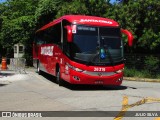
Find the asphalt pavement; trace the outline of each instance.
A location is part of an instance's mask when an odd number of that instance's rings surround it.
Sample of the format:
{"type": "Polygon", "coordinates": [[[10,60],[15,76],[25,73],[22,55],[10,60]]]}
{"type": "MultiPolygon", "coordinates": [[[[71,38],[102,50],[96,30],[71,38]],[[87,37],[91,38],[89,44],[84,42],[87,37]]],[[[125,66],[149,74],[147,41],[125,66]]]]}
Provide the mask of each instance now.
{"type": "MultiPolygon", "coordinates": [[[[55,83],[55,78],[52,76],[46,74],[40,75],[37,74],[35,69],[26,69],[26,73],[20,74],[13,71],[1,71],[0,76],[0,111],[42,111],[40,112],[48,111],[52,111],[51,116],[55,117],[51,117],[33,118],[38,120],[41,119],[75,119],[73,116],[77,114],[76,119],[97,120],[98,119],[113,120],[158,120],[160,116],[160,83],[150,82],[146,82],[128,81],[124,80],[122,85],[118,87],[110,86],[100,86],[78,85],[73,86],[67,83],[61,87],[55,83]],[[64,113],[60,113],[64,115],[64,117],[57,117],[58,113],[53,113],[56,111],[65,111],[64,113]],[[85,117],[84,111],[91,111],[88,116],[89,117],[85,117]],[[77,113],[67,113],[66,111],[71,112],[72,111],[81,111],[81,113],[75,112],[77,113]],[[104,115],[103,112],[109,112],[107,113],[112,115],[104,115]],[[70,115],[65,118],[65,113],[70,115]]],[[[4,120],[9,118],[1,118],[0,119],[4,120]]],[[[11,118],[13,119],[22,119],[20,118],[11,118]]]]}

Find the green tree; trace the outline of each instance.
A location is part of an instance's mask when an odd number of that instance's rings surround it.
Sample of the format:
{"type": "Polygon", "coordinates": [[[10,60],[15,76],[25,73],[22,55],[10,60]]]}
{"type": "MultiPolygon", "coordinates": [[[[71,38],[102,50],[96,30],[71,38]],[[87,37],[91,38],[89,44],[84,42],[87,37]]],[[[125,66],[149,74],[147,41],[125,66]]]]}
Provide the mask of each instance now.
{"type": "Polygon", "coordinates": [[[3,51],[13,49],[13,45],[16,43],[24,43],[26,47],[26,53],[29,59],[31,59],[32,52],[31,54],[32,43],[35,31],[44,25],[53,20],[63,15],[69,14],[73,14],[90,15],[99,16],[113,19],[119,22],[122,28],[127,29],[133,33],[136,42],[133,49],[141,51],[143,50],[147,52],[152,51],[158,51],[160,44],[160,13],[159,15],[160,7],[160,0],[145,0],[145,2],[142,0],[119,0],[113,5],[108,2],[111,0],[52,0],[8,0],[5,2],[0,4],[0,50],[3,51]]]}
{"type": "MultiPolygon", "coordinates": [[[[8,1],[2,4],[1,3],[0,11],[1,9],[0,21],[1,19],[0,38],[1,43],[2,47],[3,45],[4,51],[11,51],[12,48],[13,50],[13,45],[17,43],[24,43],[27,51],[31,51],[32,42],[33,36],[35,29],[35,16],[34,18],[35,11],[38,1],[39,0],[8,0],[8,1]]],[[[6,55],[9,53],[4,53],[6,57],[6,55]]],[[[28,54],[29,52],[25,53],[28,54]]]]}
{"type": "Polygon", "coordinates": [[[109,6],[110,5],[109,0],[78,0],[74,1],[75,0],[68,2],[63,2],[63,3],[60,10],[58,12],[57,17],[59,17],[63,15],[70,14],[74,14],[89,15],[100,16],[102,17],[105,13],[107,10],[107,9],[109,6]]]}
{"type": "Polygon", "coordinates": [[[38,28],[51,21],[61,16],[69,14],[73,14],[90,15],[103,16],[103,14],[105,14],[107,6],[108,6],[109,2],[110,1],[103,0],[99,1],[99,0],[66,0],[40,0],[38,4],[38,6],[36,10],[35,15],[37,22],[37,26],[38,28]]]}
{"type": "Polygon", "coordinates": [[[61,6],[65,0],[39,0],[37,10],[36,8],[35,13],[36,25],[37,29],[41,27],[51,21],[55,19],[58,11],[60,10],[61,6]]]}
{"type": "Polygon", "coordinates": [[[135,0],[122,0],[119,4],[117,3],[110,7],[109,11],[107,12],[106,12],[105,16],[108,17],[112,18],[118,21],[122,27],[127,29],[131,31],[134,35],[135,41],[135,49],[134,51],[138,50],[138,52],[143,50],[144,51],[148,52],[151,51],[157,51],[160,46],[160,13],[159,15],[160,7],[160,1],[158,0],[135,0]]]}

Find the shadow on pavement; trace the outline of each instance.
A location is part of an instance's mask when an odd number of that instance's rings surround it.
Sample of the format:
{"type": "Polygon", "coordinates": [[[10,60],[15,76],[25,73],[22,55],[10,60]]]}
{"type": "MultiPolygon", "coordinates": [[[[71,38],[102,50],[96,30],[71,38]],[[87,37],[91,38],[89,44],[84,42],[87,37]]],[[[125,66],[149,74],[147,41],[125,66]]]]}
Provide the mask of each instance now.
{"type": "Polygon", "coordinates": [[[0,82],[0,87],[6,86],[8,84],[1,84],[0,82]]]}
{"type": "Polygon", "coordinates": [[[105,90],[109,91],[109,90],[113,91],[116,90],[124,90],[128,88],[125,86],[110,86],[96,85],[75,85],[67,84],[69,85],[65,85],[65,87],[71,90],[80,91],[92,91],[105,90]]]}
{"type": "MultiPolygon", "coordinates": [[[[64,83],[62,87],[64,87],[71,90],[78,91],[92,91],[96,90],[94,91],[101,90],[112,90],[110,91],[119,90],[125,90],[129,88],[130,89],[137,89],[135,88],[134,88],[126,86],[121,86],[123,85],[119,86],[110,86],[96,85],[76,85],[70,84],[64,81],[64,83]]],[[[42,73],[42,76],[48,80],[58,85],[56,82],[56,78],[53,76],[46,73],[42,73]]]]}
{"type": "Polygon", "coordinates": [[[11,76],[15,75],[15,71],[9,70],[0,70],[0,78],[7,77],[7,76],[11,76]]]}
{"type": "MultiPolygon", "coordinates": [[[[56,82],[56,78],[53,76],[44,72],[41,72],[41,75],[46,79],[56,84],[58,84],[56,82]]],[[[37,72],[36,72],[37,74],[39,73],[37,72]]]]}
{"type": "Polygon", "coordinates": [[[1,78],[2,77],[6,76],[4,77],[16,75],[13,73],[0,73],[1,78]]]}

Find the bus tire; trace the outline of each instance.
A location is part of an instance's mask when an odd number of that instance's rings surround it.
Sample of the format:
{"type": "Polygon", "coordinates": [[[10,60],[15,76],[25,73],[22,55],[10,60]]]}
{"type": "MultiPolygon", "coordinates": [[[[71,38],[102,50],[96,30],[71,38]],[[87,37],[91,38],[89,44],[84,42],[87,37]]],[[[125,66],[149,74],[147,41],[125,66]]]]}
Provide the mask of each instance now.
{"type": "Polygon", "coordinates": [[[59,86],[63,86],[63,81],[60,76],[60,67],[57,72],[56,70],[56,81],[58,85],[59,83],[59,86]]]}
{"type": "Polygon", "coordinates": [[[37,67],[37,71],[40,76],[42,74],[42,70],[41,72],[39,65],[40,66],[39,62],[38,61],[37,67]]]}

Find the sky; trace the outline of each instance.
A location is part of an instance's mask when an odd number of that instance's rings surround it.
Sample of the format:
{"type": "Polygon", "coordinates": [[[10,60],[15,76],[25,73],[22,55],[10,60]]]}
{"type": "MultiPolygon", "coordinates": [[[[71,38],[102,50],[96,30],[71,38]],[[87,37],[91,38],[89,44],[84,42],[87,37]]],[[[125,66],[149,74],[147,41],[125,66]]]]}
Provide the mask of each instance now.
{"type": "Polygon", "coordinates": [[[113,3],[117,0],[110,0],[111,3],[113,3]]]}
{"type": "Polygon", "coordinates": [[[0,0],[0,4],[1,3],[7,0],[0,0]]]}

